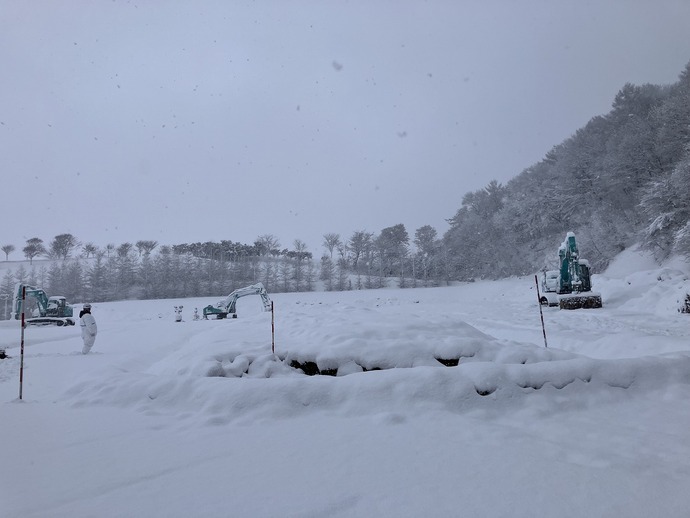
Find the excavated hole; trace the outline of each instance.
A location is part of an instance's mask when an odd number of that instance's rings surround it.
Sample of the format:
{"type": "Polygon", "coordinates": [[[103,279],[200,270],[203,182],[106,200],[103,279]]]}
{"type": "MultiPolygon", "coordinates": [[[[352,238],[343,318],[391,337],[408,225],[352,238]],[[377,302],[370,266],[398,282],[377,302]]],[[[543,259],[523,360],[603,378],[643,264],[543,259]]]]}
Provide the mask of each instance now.
{"type": "Polygon", "coordinates": [[[521,388],[525,389],[530,388],[536,390],[537,390],[541,389],[546,382],[545,380],[544,382],[532,383],[517,383],[517,385],[521,388]]]}
{"type": "Polygon", "coordinates": [[[487,396],[495,392],[496,391],[496,387],[479,388],[475,386],[475,389],[478,395],[483,396],[487,396]]]}
{"type": "MultiPolygon", "coordinates": [[[[308,376],[338,376],[338,369],[320,369],[316,362],[299,362],[293,359],[290,363],[290,367],[301,371],[308,376]]],[[[438,362],[447,367],[456,367],[460,362],[460,358],[436,358],[438,362]]],[[[369,372],[374,371],[387,370],[387,366],[386,368],[374,366],[375,367],[365,367],[361,365],[359,366],[362,367],[362,372],[369,372]]]]}
{"type": "Polygon", "coordinates": [[[306,375],[311,376],[316,375],[320,373],[317,364],[314,362],[308,362],[300,363],[295,360],[292,360],[289,366],[295,369],[301,369],[306,375]]]}

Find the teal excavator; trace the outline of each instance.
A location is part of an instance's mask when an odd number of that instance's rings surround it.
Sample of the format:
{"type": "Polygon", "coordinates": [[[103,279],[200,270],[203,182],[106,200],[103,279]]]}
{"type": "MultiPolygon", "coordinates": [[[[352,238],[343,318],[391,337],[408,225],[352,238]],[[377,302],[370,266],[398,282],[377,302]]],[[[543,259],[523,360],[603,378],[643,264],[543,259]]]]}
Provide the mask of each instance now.
{"type": "Polygon", "coordinates": [[[48,297],[42,289],[32,286],[20,283],[15,286],[15,295],[13,303],[13,315],[16,320],[21,319],[23,294],[26,301],[25,316],[24,324],[31,325],[46,325],[69,326],[75,325],[75,320],[73,317],[73,309],[63,296],[52,296],[48,297]]]}
{"type": "Polygon", "coordinates": [[[215,316],[216,319],[223,319],[229,316],[232,318],[237,318],[236,307],[236,303],[239,298],[250,295],[259,295],[262,301],[263,311],[271,311],[271,302],[266,289],[263,284],[260,282],[255,284],[235,290],[231,293],[223,300],[214,305],[210,305],[203,308],[203,318],[207,319],[211,316],[215,316]]]}
{"type": "Polygon", "coordinates": [[[591,276],[588,260],[580,258],[574,232],[568,232],[564,241],[559,248],[559,264],[558,299],[560,309],[601,308],[603,305],[601,295],[592,291],[591,276]]]}

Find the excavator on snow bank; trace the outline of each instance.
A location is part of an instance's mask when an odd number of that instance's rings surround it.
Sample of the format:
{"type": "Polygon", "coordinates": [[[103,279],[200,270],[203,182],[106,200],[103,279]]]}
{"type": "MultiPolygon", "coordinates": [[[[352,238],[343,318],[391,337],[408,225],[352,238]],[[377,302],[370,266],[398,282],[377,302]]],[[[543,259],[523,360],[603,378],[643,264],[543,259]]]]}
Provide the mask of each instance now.
{"type": "Polygon", "coordinates": [[[236,303],[239,298],[250,295],[260,295],[262,302],[264,311],[271,311],[271,303],[267,291],[262,283],[260,282],[255,284],[235,290],[231,293],[223,300],[214,305],[210,305],[203,308],[203,318],[207,320],[209,316],[214,316],[218,319],[223,319],[229,316],[232,318],[237,318],[236,309],[236,303]]]}
{"type": "Polygon", "coordinates": [[[557,292],[558,296],[558,304],[560,309],[601,308],[603,304],[601,295],[592,291],[590,267],[587,260],[580,258],[574,232],[568,232],[564,241],[559,248],[559,275],[557,292]]]}

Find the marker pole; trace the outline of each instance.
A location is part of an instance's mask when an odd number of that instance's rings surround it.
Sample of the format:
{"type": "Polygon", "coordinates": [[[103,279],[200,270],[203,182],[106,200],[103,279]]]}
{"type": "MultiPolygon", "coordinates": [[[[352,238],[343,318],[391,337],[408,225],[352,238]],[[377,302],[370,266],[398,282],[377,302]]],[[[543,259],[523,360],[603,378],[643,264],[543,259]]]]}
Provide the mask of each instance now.
{"type": "Polygon", "coordinates": [[[274,355],[275,351],[275,333],[274,312],[274,303],[275,302],[271,301],[271,312],[272,320],[271,318],[272,336],[272,352],[274,355]]]}
{"type": "Polygon", "coordinates": [[[23,378],[24,356],[24,343],[25,321],[26,297],[26,286],[22,286],[22,303],[21,326],[21,334],[20,357],[20,372],[19,395],[19,399],[22,400],[23,396],[23,378]]]}
{"type": "Polygon", "coordinates": [[[538,277],[535,273],[535,281],[537,292],[538,305],[540,313],[541,321],[542,328],[545,346],[545,348],[548,348],[544,322],[543,315],[541,300],[539,289],[538,277]]]}

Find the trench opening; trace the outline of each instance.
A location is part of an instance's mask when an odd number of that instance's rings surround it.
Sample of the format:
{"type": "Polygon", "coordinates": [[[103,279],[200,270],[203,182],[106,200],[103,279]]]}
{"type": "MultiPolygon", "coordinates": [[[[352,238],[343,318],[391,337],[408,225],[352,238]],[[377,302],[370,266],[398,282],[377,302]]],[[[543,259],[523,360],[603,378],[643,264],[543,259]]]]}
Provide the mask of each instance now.
{"type": "MultiPolygon", "coordinates": [[[[330,368],[320,369],[316,362],[310,361],[300,362],[294,359],[289,362],[289,367],[300,371],[308,376],[329,376],[333,377],[338,376],[338,368],[330,368]]],[[[357,367],[361,368],[361,372],[368,372],[386,370],[391,367],[371,366],[365,366],[357,364],[356,362],[350,362],[347,374],[342,375],[347,375],[353,373],[351,366],[354,363],[357,367]]],[[[212,377],[226,377],[226,373],[221,365],[219,360],[218,364],[208,370],[207,376],[212,377]]],[[[457,367],[460,363],[460,358],[435,358],[439,363],[447,367],[457,367]]],[[[243,374],[248,374],[251,364],[248,364],[244,370],[243,374]]],[[[286,361],[282,357],[281,361],[286,361]]]]}
{"type": "MultiPolygon", "coordinates": [[[[301,370],[305,375],[312,376],[320,375],[327,376],[338,376],[338,368],[319,369],[318,365],[312,361],[300,362],[293,359],[290,363],[290,367],[297,370],[301,370]]],[[[458,366],[460,362],[460,358],[435,358],[438,362],[447,367],[453,367],[458,366]]],[[[361,368],[363,372],[379,371],[389,369],[389,367],[371,366],[367,367],[357,364],[361,368]]]]}

